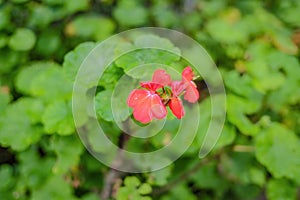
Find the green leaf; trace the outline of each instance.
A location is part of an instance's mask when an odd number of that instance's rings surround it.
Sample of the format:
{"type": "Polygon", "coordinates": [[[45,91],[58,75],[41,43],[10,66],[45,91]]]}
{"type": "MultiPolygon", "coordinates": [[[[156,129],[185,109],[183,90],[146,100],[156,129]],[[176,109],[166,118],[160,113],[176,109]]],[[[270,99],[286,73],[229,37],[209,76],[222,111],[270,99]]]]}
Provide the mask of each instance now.
{"type": "Polygon", "coordinates": [[[69,135],[73,133],[74,133],[75,129],[74,120],[73,122],[71,102],[66,103],[62,101],[55,101],[55,102],[46,107],[46,109],[42,117],[42,122],[44,125],[45,131],[48,133],[57,133],[60,135],[69,135]]]}
{"type": "Polygon", "coordinates": [[[18,192],[23,193],[21,192],[26,192],[26,188],[35,189],[39,188],[40,186],[44,184],[44,183],[51,173],[51,169],[54,163],[54,159],[50,156],[41,158],[38,152],[38,149],[34,148],[31,148],[27,150],[18,154],[19,168],[20,177],[17,189],[18,192]]]}
{"type": "Polygon", "coordinates": [[[253,84],[256,89],[264,93],[269,90],[275,90],[277,89],[284,83],[285,79],[284,75],[278,71],[275,71],[271,69],[270,68],[265,61],[259,60],[257,61],[247,62],[246,67],[246,69],[250,76],[252,76],[254,80],[253,79],[253,84]]]}
{"type": "Polygon", "coordinates": [[[146,183],[141,184],[140,180],[137,177],[133,176],[127,176],[124,181],[124,186],[118,189],[118,190],[116,198],[118,200],[128,200],[132,199],[141,200],[151,200],[151,198],[147,196],[141,196],[143,195],[151,193],[152,189],[150,185],[146,183]]]}
{"type": "Polygon", "coordinates": [[[256,167],[251,167],[249,173],[250,171],[250,178],[251,182],[261,187],[263,187],[266,181],[266,178],[265,171],[256,167]]]}
{"type": "Polygon", "coordinates": [[[143,183],[138,189],[139,193],[142,195],[150,194],[152,191],[152,189],[150,185],[146,183],[143,183]]]}
{"type": "Polygon", "coordinates": [[[195,195],[192,193],[191,188],[187,186],[185,182],[179,184],[171,190],[170,189],[170,194],[164,196],[160,199],[167,200],[172,200],[176,199],[177,200],[186,199],[191,200],[195,200],[197,199],[195,195]]]}
{"type": "Polygon", "coordinates": [[[51,149],[53,149],[57,156],[57,159],[55,164],[52,169],[55,174],[63,174],[67,172],[78,165],[80,158],[81,153],[82,154],[83,150],[83,146],[77,137],[78,136],[66,136],[64,137],[56,137],[52,138],[50,145],[51,149]]]}
{"type": "Polygon", "coordinates": [[[49,176],[45,184],[41,185],[40,187],[35,190],[32,191],[32,194],[31,199],[34,200],[42,200],[40,199],[49,200],[53,199],[62,200],[66,199],[71,200],[76,200],[77,198],[73,196],[72,191],[72,187],[66,182],[62,176],[58,175],[51,175],[53,176],[49,176]]]}
{"type": "MultiPolygon", "coordinates": [[[[200,103],[200,117],[199,126],[198,131],[196,137],[196,139],[191,147],[191,150],[195,151],[199,151],[199,147],[203,148],[211,148],[208,146],[209,147],[204,146],[202,147],[202,145],[207,145],[203,142],[206,141],[216,141],[216,143],[214,147],[214,151],[218,151],[221,148],[232,143],[235,138],[236,135],[234,127],[229,125],[230,124],[225,124],[225,125],[220,134],[216,132],[212,132],[208,135],[208,130],[210,123],[217,126],[221,126],[221,125],[218,119],[224,114],[217,112],[212,113],[212,111],[211,98],[206,98],[205,100],[200,103]],[[212,118],[214,118],[215,122],[212,121],[212,118]]],[[[222,100],[222,96],[215,95],[213,98],[223,104],[222,100]]]]}
{"type": "Polygon", "coordinates": [[[277,111],[281,109],[289,104],[296,104],[300,99],[299,87],[300,85],[300,78],[298,74],[300,73],[300,66],[299,62],[296,58],[277,51],[273,52],[268,55],[268,63],[272,66],[278,70],[282,70],[286,75],[285,81],[279,89],[275,91],[272,91],[268,98],[267,102],[272,108],[273,109],[277,111]]]}
{"type": "Polygon", "coordinates": [[[6,45],[8,41],[8,37],[5,35],[0,34],[0,49],[6,46],[6,45]]]}
{"type": "Polygon", "coordinates": [[[156,3],[151,10],[151,13],[156,21],[157,25],[160,27],[171,27],[178,23],[178,19],[176,14],[172,8],[169,2],[163,1],[158,1],[154,2],[156,3]]]}
{"type": "Polygon", "coordinates": [[[32,79],[38,76],[44,71],[53,66],[57,66],[56,65],[55,63],[45,62],[36,62],[38,63],[34,63],[22,69],[18,74],[15,81],[15,84],[18,91],[25,94],[29,94],[31,93],[32,79]]]}
{"type": "Polygon", "coordinates": [[[291,33],[288,32],[290,31],[283,30],[273,29],[270,34],[273,44],[281,51],[287,54],[294,55],[296,55],[298,52],[298,48],[296,44],[292,41],[291,37],[291,33]]]}
{"type": "Polygon", "coordinates": [[[149,175],[148,182],[152,184],[150,185],[156,185],[160,186],[164,185],[168,183],[168,178],[170,178],[172,169],[173,169],[173,166],[171,165],[169,166],[168,166],[164,168],[150,173],[149,175]]]}
{"type": "Polygon", "coordinates": [[[236,135],[236,131],[234,127],[229,124],[225,124],[225,126],[224,126],[219,139],[218,140],[215,147],[213,148],[218,149],[219,149],[225,146],[232,144],[234,142],[236,135]]]}
{"type": "Polygon", "coordinates": [[[8,190],[10,190],[14,184],[15,180],[13,178],[13,168],[10,166],[5,164],[0,166],[0,176],[2,180],[0,183],[0,189],[1,193],[3,193],[8,190]]]}
{"type": "MultiPolygon", "coordinates": [[[[131,113],[127,104],[127,99],[131,91],[136,88],[137,84],[137,81],[129,76],[125,75],[121,77],[121,78],[116,84],[114,88],[112,96],[111,103],[112,110],[114,114],[114,120],[117,122],[121,122],[126,120],[131,114],[131,113]]],[[[103,79],[105,75],[106,74],[104,74],[103,79]]]]}
{"type": "Polygon", "coordinates": [[[105,90],[98,93],[95,98],[95,107],[97,115],[107,121],[114,121],[114,118],[112,113],[111,106],[112,90],[105,90]]]}
{"type": "Polygon", "coordinates": [[[283,200],[281,199],[288,200],[293,200],[297,199],[297,187],[285,179],[272,179],[268,182],[267,187],[267,198],[270,200],[283,200]]]}
{"type": "Polygon", "coordinates": [[[224,154],[222,155],[221,162],[219,169],[228,179],[234,182],[239,183],[247,184],[252,183],[253,172],[251,172],[253,168],[257,169],[253,164],[255,159],[253,158],[255,158],[252,154],[243,152],[233,152],[228,155],[224,154]]]}
{"type": "Polygon", "coordinates": [[[63,64],[63,68],[64,74],[68,79],[69,80],[73,82],[74,81],[79,68],[84,60],[94,47],[96,46],[95,43],[90,42],[86,42],[79,45],[72,51],[71,51],[65,55],[63,64]]]}
{"type": "Polygon", "coordinates": [[[242,77],[237,71],[222,71],[222,75],[227,78],[224,79],[226,87],[232,92],[240,96],[246,97],[250,99],[252,100],[250,101],[256,102],[258,107],[261,103],[263,95],[254,88],[253,87],[252,83],[252,79],[248,74],[244,74],[242,77]],[[235,84],[238,82],[240,84],[235,84]]]}
{"type": "Polygon", "coordinates": [[[96,41],[104,40],[105,39],[111,35],[115,28],[115,25],[112,20],[103,16],[87,15],[83,15],[76,18],[68,24],[65,30],[66,34],[70,36],[77,36],[85,38],[92,39],[96,41]]]}
{"type": "Polygon", "coordinates": [[[258,161],[266,167],[275,178],[280,178],[285,177],[295,181],[295,182],[299,183],[299,179],[296,177],[300,177],[300,170],[299,172],[300,164],[300,156],[299,139],[293,132],[281,125],[274,122],[271,126],[264,129],[255,137],[256,143],[255,142],[256,150],[256,157],[258,161]]]}
{"type": "Polygon", "coordinates": [[[180,60],[180,49],[174,46],[168,39],[159,37],[154,35],[143,35],[135,38],[134,44],[126,43],[122,43],[116,48],[115,52],[122,52],[132,50],[124,55],[119,58],[115,62],[117,66],[123,68],[126,73],[131,76],[136,78],[140,78],[147,75],[146,72],[148,72],[147,70],[143,70],[143,72],[132,70],[133,68],[143,64],[150,64],[152,65],[147,65],[147,69],[153,67],[153,63],[158,63],[164,65],[169,65],[176,61],[180,60]],[[133,50],[133,49],[137,48],[137,50],[133,50]]]}
{"type": "Polygon", "coordinates": [[[113,14],[113,15],[120,24],[120,25],[129,27],[142,25],[146,23],[148,18],[148,14],[147,9],[137,3],[139,2],[135,0],[122,0],[120,1],[119,1],[116,8],[114,9],[113,14]]]}
{"type": "Polygon", "coordinates": [[[114,89],[114,88],[116,84],[119,80],[123,74],[123,70],[122,69],[115,66],[116,65],[112,65],[107,68],[106,69],[103,73],[99,81],[99,83],[98,85],[102,86],[107,89],[114,89]]]}
{"type": "Polygon", "coordinates": [[[50,29],[45,29],[39,36],[36,47],[37,54],[38,53],[44,56],[53,56],[60,47],[61,43],[62,42],[58,31],[50,29]]]}
{"type": "Polygon", "coordinates": [[[227,180],[222,179],[218,171],[217,170],[217,166],[215,162],[214,162],[202,167],[195,175],[191,177],[192,179],[199,188],[208,189],[214,189],[219,195],[223,193],[226,189],[228,187],[226,181],[227,180]]]}
{"type": "Polygon", "coordinates": [[[237,184],[232,188],[233,190],[233,192],[236,199],[240,199],[249,200],[258,199],[260,197],[261,193],[261,188],[255,185],[247,184],[237,184]],[[246,194],[248,195],[245,195],[246,194]]]}
{"type": "Polygon", "coordinates": [[[16,86],[19,91],[25,94],[29,94],[33,96],[38,97],[42,99],[46,102],[51,102],[55,99],[56,100],[67,100],[71,98],[72,86],[70,82],[65,78],[63,73],[61,67],[55,63],[49,62],[37,62],[28,67],[24,68],[18,75],[16,79],[16,86]]]}
{"type": "Polygon", "coordinates": [[[91,193],[86,194],[81,197],[82,200],[99,200],[99,196],[96,194],[91,192],[91,193]]]}
{"type": "Polygon", "coordinates": [[[4,113],[0,118],[0,142],[2,146],[6,147],[10,147],[16,151],[22,151],[29,147],[32,144],[36,143],[40,138],[42,134],[42,127],[38,125],[33,125],[33,122],[37,122],[39,117],[39,113],[34,113],[33,114],[34,110],[27,110],[32,106],[37,112],[41,112],[40,107],[41,109],[39,102],[25,98],[22,98],[17,101],[7,107],[4,113]]]}
{"type": "Polygon", "coordinates": [[[127,176],[124,181],[125,186],[132,188],[135,188],[141,184],[140,180],[136,177],[134,176],[127,176]]]}
{"type": "Polygon", "coordinates": [[[10,22],[10,9],[1,8],[0,13],[0,30],[7,28],[7,27],[10,22]]]}
{"type": "Polygon", "coordinates": [[[243,44],[247,42],[249,33],[247,30],[247,24],[242,23],[240,20],[241,14],[239,10],[235,8],[231,8],[224,11],[218,18],[214,18],[207,23],[206,28],[209,34],[216,40],[220,42],[229,44],[238,43],[243,44]]]}
{"type": "Polygon", "coordinates": [[[83,11],[88,10],[91,4],[90,5],[90,0],[85,0],[69,1],[65,0],[63,1],[64,7],[65,12],[70,14],[73,13],[80,11],[83,11]]]}
{"type": "Polygon", "coordinates": [[[31,4],[31,6],[29,8],[31,13],[30,14],[28,21],[29,26],[32,27],[36,27],[40,29],[44,29],[45,28],[56,18],[55,13],[55,11],[50,7],[40,4],[31,4]]]}
{"type": "Polygon", "coordinates": [[[44,106],[43,102],[39,99],[33,98],[22,98],[22,106],[27,115],[30,119],[32,124],[35,124],[41,122],[41,119],[44,112],[44,106]]]}
{"type": "Polygon", "coordinates": [[[278,8],[277,14],[279,15],[282,20],[291,25],[295,27],[299,27],[300,21],[300,14],[299,12],[300,6],[299,2],[288,2],[290,3],[285,2],[281,2],[278,8]]]}
{"type": "Polygon", "coordinates": [[[46,102],[51,102],[55,99],[56,100],[67,100],[71,99],[72,91],[72,85],[64,76],[63,72],[61,68],[57,66],[57,67],[52,66],[52,67],[42,72],[37,76],[33,78],[31,83],[30,94],[33,96],[38,97],[42,99],[46,102]]]}
{"type": "Polygon", "coordinates": [[[11,50],[0,50],[0,74],[9,73],[20,61],[21,59],[22,61],[22,57],[18,52],[11,50]]]}
{"type": "Polygon", "coordinates": [[[24,28],[18,28],[11,37],[8,44],[11,49],[18,51],[27,51],[33,48],[34,44],[35,46],[36,38],[35,34],[32,30],[24,28]]]}
{"type": "Polygon", "coordinates": [[[228,109],[227,107],[228,120],[233,124],[238,127],[238,128],[243,134],[250,135],[255,135],[258,133],[259,129],[258,125],[253,123],[247,116],[247,114],[251,114],[256,112],[256,111],[260,109],[261,103],[262,102],[257,102],[249,100],[251,99],[242,98],[232,94],[228,94],[227,97],[227,101],[228,109]]]}

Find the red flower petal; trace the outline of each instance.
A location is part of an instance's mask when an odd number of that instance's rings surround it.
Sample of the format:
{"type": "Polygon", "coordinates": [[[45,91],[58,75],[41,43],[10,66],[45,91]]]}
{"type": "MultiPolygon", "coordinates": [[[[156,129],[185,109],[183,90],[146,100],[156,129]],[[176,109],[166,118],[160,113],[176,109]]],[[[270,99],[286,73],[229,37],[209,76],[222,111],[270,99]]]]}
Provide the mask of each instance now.
{"type": "Polygon", "coordinates": [[[165,117],[167,113],[166,107],[165,106],[162,102],[160,97],[158,95],[154,94],[155,95],[151,95],[151,112],[154,117],[158,119],[161,119],[165,117]]]}
{"type": "Polygon", "coordinates": [[[185,88],[186,91],[184,95],[184,99],[191,103],[195,103],[199,98],[199,92],[198,92],[196,84],[192,81],[193,79],[194,74],[191,67],[189,66],[188,66],[183,70],[182,75],[182,81],[184,82],[185,88]]]}
{"type": "Polygon", "coordinates": [[[144,100],[144,99],[149,93],[150,92],[146,90],[142,90],[136,89],[137,90],[133,90],[129,95],[127,101],[128,106],[133,108],[137,105],[144,100]]]}
{"type": "Polygon", "coordinates": [[[140,84],[142,87],[147,89],[153,92],[154,92],[158,89],[163,87],[163,85],[158,83],[148,82],[141,82],[140,84]]]}
{"type": "Polygon", "coordinates": [[[189,66],[188,66],[183,70],[182,75],[183,80],[181,81],[192,81],[194,76],[194,74],[191,67],[189,66]]]}
{"type": "Polygon", "coordinates": [[[185,82],[179,81],[172,81],[171,85],[170,83],[171,89],[173,93],[176,97],[180,95],[182,93],[186,86],[184,83],[185,82]]]}
{"type": "Polygon", "coordinates": [[[191,103],[194,103],[198,101],[199,97],[199,93],[195,84],[193,81],[190,81],[185,84],[187,84],[186,91],[184,95],[184,99],[191,103]]]}
{"type": "Polygon", "coordinates": [[[171,78],[169,74],[167,74],[165,70],[159,69],[155,71],[152,78],[152,82],[154,83],[158,83],[163,85],[164,86],[169,85],[171,82],[171,78]]]}
{"type": "Polygon", "coordinates": [[[169,104],[169,106],[173,114],[179,119],[181,119],[185,114],[184,108],[182,104],[182,102],[179,98],[173,97],[175,98],[172,98],[169,104]]]}
{"type": "Polygon", "coordinates": [[[154,117],[158,119],[161,119],[165,117],[167,113],[167,111],[160,98],[157,94],[154,94],[147,90],[135,90],[130,93],[130,94],[127,100],[127,102],[128,106],[133,108],[133,115],[135,119],[143,123],[149,123],[154,117]]]}

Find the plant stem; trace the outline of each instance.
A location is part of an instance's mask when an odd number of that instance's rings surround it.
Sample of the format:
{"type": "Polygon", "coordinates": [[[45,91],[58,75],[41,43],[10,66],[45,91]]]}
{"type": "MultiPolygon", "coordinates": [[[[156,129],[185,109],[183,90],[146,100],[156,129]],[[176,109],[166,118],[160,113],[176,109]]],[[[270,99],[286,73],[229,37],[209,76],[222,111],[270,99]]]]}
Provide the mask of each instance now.
{"type": "MultiPolygon", "coordinates": [[[[101,200],[107,200],[112,196],[113,190],[115,183],[118,183],[123,174],[123,172],[116,170],[122,165],[123,165],[124,160],[123,153],[121,149],[124,149],[130,137],[131,136],[126,133],[122,132],[120,136],[119,137],[119,143],[118,145],[120,149],[117,153],[117,155],[112,163],[112,167],[111,167],[106,175],[105,175],[103,187],[101,194],[101,200]]],[[[128,122],[125,122],[125,126],[127,123],[128,122]]],[[[128,130],[128,127],[125,129],[128,130]]]]}

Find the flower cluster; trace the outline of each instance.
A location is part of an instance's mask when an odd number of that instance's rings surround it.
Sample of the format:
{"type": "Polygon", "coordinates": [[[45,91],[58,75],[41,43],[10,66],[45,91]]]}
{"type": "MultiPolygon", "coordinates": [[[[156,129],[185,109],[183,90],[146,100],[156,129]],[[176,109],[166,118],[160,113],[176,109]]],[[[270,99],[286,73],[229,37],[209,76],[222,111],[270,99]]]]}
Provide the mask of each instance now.
{"type": "Polygon", "coordinates": [[[167,115],[167,111],[166,106],[169,106],[173,114],[180,120],[185,114],[184,108],[180,96],[184,94],[184,99],[191,103],[195,103],[199,98],[199,93],[193,80],[194,76],[192,69],[188,66],[183,70],[182,75],[182,79],[179,81],[172,81],[170,75],[165,72],[167,71],[160,69],[156,70],[153,75],[152,81],[145,82],[141,82],[140,84],[142,88],[133,90],[128,96],[127,103],[129,107],[133,108],[133,115],[136,120],[142,123],[147,123],[151,122],[153,118],[162,119],[167,115]]]}

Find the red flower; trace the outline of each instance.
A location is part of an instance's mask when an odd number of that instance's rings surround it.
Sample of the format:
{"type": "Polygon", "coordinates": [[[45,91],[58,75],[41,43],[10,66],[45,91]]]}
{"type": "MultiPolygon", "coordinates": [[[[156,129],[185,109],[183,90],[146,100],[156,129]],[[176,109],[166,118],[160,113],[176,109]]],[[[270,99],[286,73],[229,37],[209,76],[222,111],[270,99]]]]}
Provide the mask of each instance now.
{"type": "Polygon", "coordinates": [[[167,74],[165,70],[159,69],[155,71],[152,77],[152,81],[142,82],[140,83],[142,87],[152,90],[156,91],[157,89],[162,88],[162,87],[170,84],[171,82],[171,78],[169,74],[167,74]]]}
{"type": "Polygon", "coordinates": [[[192,70],[189,66],[185,68],[182,73],[182,82],[184,83],[186,92],[185,91],[184,98],[184,99],[191,103],[195,103],[199,98],[199,92],[198,92],[196,84],[192,81],[194,75],[192,70]]]}
{"type": "Polygon", "coordinates": [[[173,95],[169,103],[169,106],[173,114],[179,119],[181,119],[185,114],[184,107],[183,107],[181,99],[179,97],[182,92],[183,92],[184,88],[185,90],[183,82],[179,81],[174,81],[171,83],[171,87],[173,94],[173,95]]]}
{"type": "Polygon", "coordinates": [[[184,107],[183,107],[181,99],[178,97],[174,97],[170,100],[169,105],[169,106],[173,114],[179,119],[181,119],[185,114],[184,107]]]}
{"type": "Polygon", "coordinates": [[[167,113],[167,110],[160,97],[155,91],[167,85],[171,82],[170,74],[169,76],[164,70],[159,69],[154,72],[152,79],[152,81],[146,82],[141,82],[140,85],[147,90],[139,89],[132,91],[129,96],[127,102],[128,106],[133,108],[133,115],[135,119],[143,123],[149,123],[154,118],[161,119],[165,117],[167,113]]]}
{"type": "Polygon", "coordinates": [[[188,66],[183,70],[182,75],[182,81],[171,81],[171,77],[167,74],[165,70],[159,69],[154,72],[152,79],[152,81],[144,82],[139,83],[143,89],[137,89],[132,91],[127,99],[127,103],[129,107],[133,108],[133,115],[135,119],[143,123],[147,123],[151,122],[153,118],[161,119],[165,117],[167,113],[166,106],[169,106],[173,114],[180,120],[185,114],[185,113],[182,101],[179,97],[184,93],[184,99],[192,103],[196,102],[199,98],[199,93],[196,87],[196,84],[192,81],[194,76],[192,69],[188,66]]]}
{"type": "Polygon", "coordinates": [[[153,75],[152,80],[153,83],[157,83],[161,84],[165,86],[170,84],[171,82],[171,78],[169,74],[167,74],[165,70],[159,69],[155,71],[153,75]]]}
{"type": "MultiPolygon", "coordinates": [[[[167,113],[166,106],[162,103],[161,99],[158,94],[155,93],[155,91],[151,90],[136,89],[131,92],[128,98],[127,102],[128,106],[133,108],[133,115],[135,119],[143,123],[148,123],[154,118],[161,119],[165,117],[167,113]]],[[[147,86],[153,87],[155,87],[150,84],[147,86]]]]}

